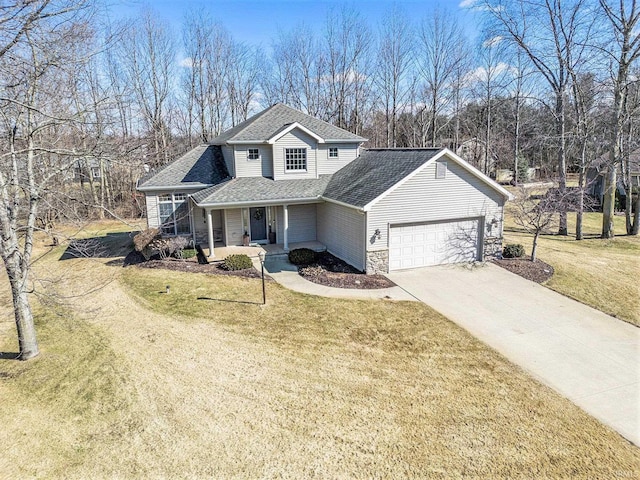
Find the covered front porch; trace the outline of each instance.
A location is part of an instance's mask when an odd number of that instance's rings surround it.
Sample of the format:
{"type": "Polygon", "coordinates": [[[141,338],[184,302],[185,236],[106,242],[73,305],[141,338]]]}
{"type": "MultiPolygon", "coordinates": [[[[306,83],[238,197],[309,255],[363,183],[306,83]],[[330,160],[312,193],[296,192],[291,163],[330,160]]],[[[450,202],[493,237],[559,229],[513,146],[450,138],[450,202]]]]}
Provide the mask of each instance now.
{"type": "Polygon", "coordinates": [[[193,241],[207,250],[211,259],[221,259],[232,253],[246,253],[251,256],[258,254],[260,246],[268,255],[283,254],[294,248],[301,248],[300,245],[317,250],[326,250],[325,246],[317,240],[317,203],[301,203],[293,204],[237,207],[233,208],[211,208],[193,206],[193,241]]]}

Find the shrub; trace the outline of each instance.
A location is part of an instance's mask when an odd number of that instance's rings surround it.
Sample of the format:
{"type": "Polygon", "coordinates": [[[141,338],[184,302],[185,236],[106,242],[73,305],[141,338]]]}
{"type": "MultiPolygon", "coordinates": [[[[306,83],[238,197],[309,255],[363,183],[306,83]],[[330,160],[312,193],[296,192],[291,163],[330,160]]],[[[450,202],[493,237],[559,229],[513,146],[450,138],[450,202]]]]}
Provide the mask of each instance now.
{"type": "Polygon", "coordinates": [[[196,256],[197,252],[195,249],[191,248],[186,248],[180,252],[182,260],[183,259],[187,259],[192,258],[196,256]]]}
{"type": "Polygon", "coordinates": [[[325,270],[322,266],[316,265],[312,265],[308,266],[300,267],[299,273],[304,277],[310,277],[314,278],[322,276],[325,272],[325,270]]]}
{"type": "Polygon", "coordinates": [[[245,254],[233,254],[225,258],[222,263],[221,266],[224,270],[233,271],[248,269],[253,267],[253,264],[250,258],[245,254]]]}
{"type": "Polygon", "coordinates": [[[506,244],[503,249],[503,258],[519,258],[525,255],[525,251],[523,245],[519,244],[506,244]]]}
{"type": "Polygon", "coordinates": [[[310,249],[306,248],[298,248],[300,249],[295,249],[289,252],[288,257],[289,262],[295,265],[308,265],[316,261],[317,256],[316,252],[310,249]]]}

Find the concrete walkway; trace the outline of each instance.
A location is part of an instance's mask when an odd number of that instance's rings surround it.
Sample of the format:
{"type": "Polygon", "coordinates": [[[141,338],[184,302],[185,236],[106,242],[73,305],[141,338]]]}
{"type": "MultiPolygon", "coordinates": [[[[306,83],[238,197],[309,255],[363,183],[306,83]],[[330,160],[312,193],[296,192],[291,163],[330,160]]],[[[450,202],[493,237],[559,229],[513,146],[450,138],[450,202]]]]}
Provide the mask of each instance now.
{"type": "Polygon", "coordinates": [[[390,279],[420,300],[437,310],[529,372],[539,380],[557,391],[635,444],[640,446],[640,329],[561,295],[491,264],[474,267],[457,265],[424,268],[393,273],[388,275],[390,279]]]}
{"type": "MultiPolygon", "coordinates": [[[[414,297],[399,287],[395,287],[382,289],[346,289],[330,287],[317,284],[309,281],[300,276],[297,271],[297,267],[289,263],[285,255],[279,256],[267,256],[265,262],[265,272],[269,274],[274,280],[288,289],[302,293],[313,295],[336,298],[363,299],[379,299],[404,300],[417,301],[414,297]]],[[[255,268],[260,272],[260,267],[259,260],[253,259],[255,268]]]]}

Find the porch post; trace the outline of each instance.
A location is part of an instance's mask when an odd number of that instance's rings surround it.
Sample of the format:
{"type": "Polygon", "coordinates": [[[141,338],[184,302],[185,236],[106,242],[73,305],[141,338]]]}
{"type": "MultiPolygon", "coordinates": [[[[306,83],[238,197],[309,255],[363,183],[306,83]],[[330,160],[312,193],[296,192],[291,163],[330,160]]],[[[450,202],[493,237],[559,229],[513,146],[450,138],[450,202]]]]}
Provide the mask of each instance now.
{"type": "Polygon", "coordinates": [[[284,251],[287,252],[289,251],[288,238],[288,205],[283,205],[283,223],[284,251]]]}
{"type": "Polygon", "coordinates": [[[209,254],[209,258],[215,258],[214,249],[214,241],[213,226],[212,213],[211,209],[207,209],[207,228],[208,232],[209,254]]]}

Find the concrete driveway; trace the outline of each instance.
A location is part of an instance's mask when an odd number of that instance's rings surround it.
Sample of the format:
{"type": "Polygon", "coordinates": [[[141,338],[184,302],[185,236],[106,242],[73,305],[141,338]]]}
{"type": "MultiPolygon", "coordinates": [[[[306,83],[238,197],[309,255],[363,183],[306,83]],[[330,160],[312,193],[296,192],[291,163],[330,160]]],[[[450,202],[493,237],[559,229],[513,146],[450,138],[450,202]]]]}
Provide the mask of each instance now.
{"type": "Polygon", "coordinates": [[[640,446],[640,329],[554,292],[491,264],[476,266],[461,265],[432,267],[397,272],[387,275],[390,279],[420,300],[437,310],[529,372],[536,378],[557,391],[635,444],[640,446]]]}

